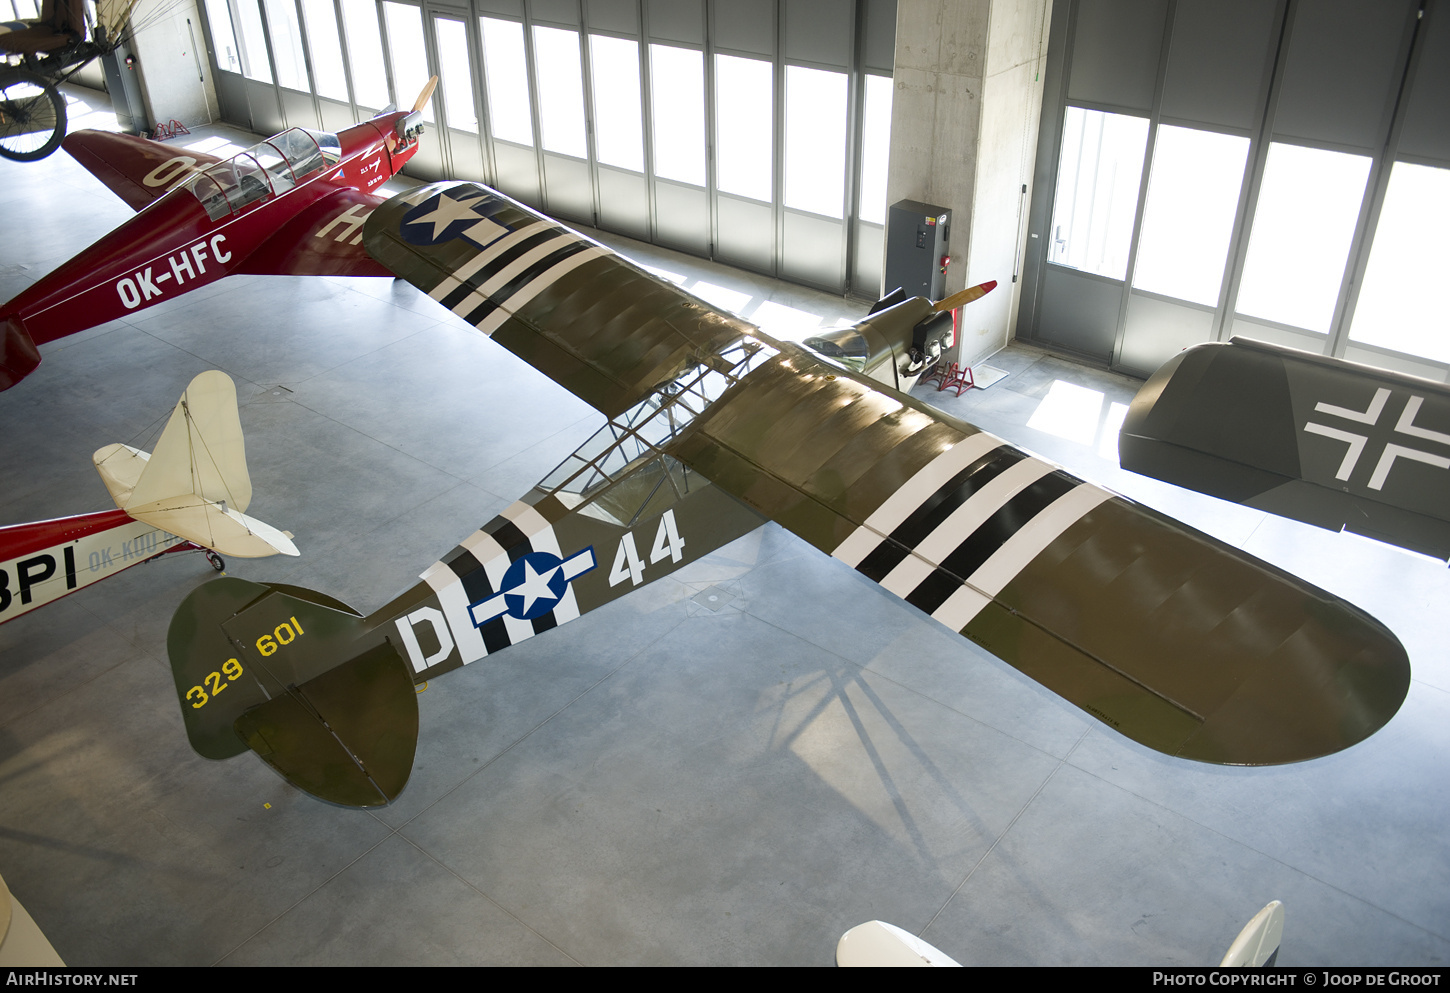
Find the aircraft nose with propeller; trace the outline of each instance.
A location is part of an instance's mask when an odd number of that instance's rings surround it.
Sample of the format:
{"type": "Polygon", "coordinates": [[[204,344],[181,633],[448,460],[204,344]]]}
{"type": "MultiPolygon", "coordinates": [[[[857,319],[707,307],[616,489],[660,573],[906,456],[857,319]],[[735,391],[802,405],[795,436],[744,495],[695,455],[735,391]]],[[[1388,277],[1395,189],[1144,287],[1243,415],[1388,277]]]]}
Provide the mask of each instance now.
{"type": "Polygon", "coordinates": [[[84,130],[66,137],[64,148],[138,214],[0,307],[0,391],[15,385],[41,362],[37,346],[133,313],[232,274],[393,276],[363,250],[361,224],[383,199],[374,192],[413,158],[424,127],[422,113],[438,81],[432,77],[410,110],[390,110],[337,134],[294,127],[226,159],[191,149],[179,151],[141,137],[84,130]]]}

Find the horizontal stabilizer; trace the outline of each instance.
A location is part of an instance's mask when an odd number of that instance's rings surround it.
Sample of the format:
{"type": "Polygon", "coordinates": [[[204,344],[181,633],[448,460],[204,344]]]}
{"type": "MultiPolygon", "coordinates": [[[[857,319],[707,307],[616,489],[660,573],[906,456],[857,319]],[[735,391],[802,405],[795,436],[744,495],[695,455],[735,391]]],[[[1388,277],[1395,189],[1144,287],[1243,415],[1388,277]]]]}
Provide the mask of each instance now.
{"type": "Polygon", "coordinates": [[[205,757],[222,760],[251,748],[291,782],[317,797],[348,806],[374,806],[394,800],[409,778],[418,731],[417,705],[409,667],[383,635],[369,637],[363,618],[342,602],[311,590],[280,584],[259,584],[227,576],[199,586],[182,603],[171,621],[167,647],[183,717],[193,749],[205,757]]]}
{"type": "Polygon", "coordinates": [[[1118,437],[1122,467],[1223,499],[1335,531],[1346,530],[1445,560],[1450,558],[1450,389],[1445,384],[1280,346],[1235,337],[1230,343],[1204,343],[1180,352],[1156,371],[1135,396],[1118,437]]]}
{"type": "Polygon", "coordinates": [[[381,806],[397,798],[410,777],[418,736],[418,705],[407,665],[393,645],[384,643],[246,712],[235,721],[236,732],[248,746],[292,784],[315,797],[345,806],[362,807],[381,806]]]}
{"type": "Polygon", "coordinates": [[[68,153],[135,211],[140,211],[196,172],[222,160],[218,157],[193,149],[179,150],[142,137],[94,130],[81,130],[69,134],[61,144],[68,153]]]}
{"type": "Polygon", "coordinates": [[[301,554],[287,534],[257,519],[194,495],[182,496],[127,510],[132,517],[222,554],[242,558],[257,558],[280,554],[295,556],[301,554]]]}

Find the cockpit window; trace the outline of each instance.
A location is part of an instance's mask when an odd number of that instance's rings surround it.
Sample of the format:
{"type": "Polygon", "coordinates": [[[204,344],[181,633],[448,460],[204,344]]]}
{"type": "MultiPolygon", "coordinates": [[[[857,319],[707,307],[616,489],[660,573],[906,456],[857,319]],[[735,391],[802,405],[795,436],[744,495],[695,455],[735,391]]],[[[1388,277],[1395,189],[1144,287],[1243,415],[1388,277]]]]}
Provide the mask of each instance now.
{"type": "Polygon", "coordinates": [[[340,144],[335,134],[292,128],[239,154],[229,160],[209,167],[190,181],[190,189],[206,209],[210,218],[216,220],[249,204],[286,191],[340,160],[340,144]]]}
{"type": "Polygon", "coordinates": [[[801,344],[823,356],[857,372],[863,372],[870,355],[868,344],[860,332],[854,328],[840,328],[803,340],[801,344]]]}

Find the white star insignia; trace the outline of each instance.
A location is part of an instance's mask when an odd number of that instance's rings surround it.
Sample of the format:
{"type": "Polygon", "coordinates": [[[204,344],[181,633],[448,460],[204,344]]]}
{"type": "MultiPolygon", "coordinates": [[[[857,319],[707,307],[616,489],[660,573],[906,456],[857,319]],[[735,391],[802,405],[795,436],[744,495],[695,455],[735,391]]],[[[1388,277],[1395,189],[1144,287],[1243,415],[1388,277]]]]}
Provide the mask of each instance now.
{"type": "Polygon", "coordinates": [[[431,223],[433,227],[431,238],[436,240],[453,222],[465,219],[477,219],[478,215],[473,210],[470,204],[452,199],[446,195],[440,195],[436,207],[432,212],[413,219],[410,224],[418,225],[431,223]]]}

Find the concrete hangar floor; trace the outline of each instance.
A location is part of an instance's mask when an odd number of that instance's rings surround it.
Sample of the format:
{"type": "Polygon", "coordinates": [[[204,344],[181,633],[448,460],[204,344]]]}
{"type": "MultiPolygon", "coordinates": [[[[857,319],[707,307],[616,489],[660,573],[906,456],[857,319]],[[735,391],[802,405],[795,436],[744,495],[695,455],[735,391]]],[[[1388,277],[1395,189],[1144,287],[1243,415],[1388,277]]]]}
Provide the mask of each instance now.
{"type": "MultiPolygon", "coordinates": [[[[1011,374],[989,390],[918,396],[1350,598],[1387,623],[1407,645],[1416,677],[1402,712],[1376,737],[1333,757],[1278,769],[1223,768],[1174,760],[1132,743],[774,525],[581,619],[432,683],[420,696],[421,734],[413,779],[395,805],[365,813],[310,800],[249,755],[218,764],[193,754],[185,737],[163,647],[169,618],[185,593],[214,575],[200,555],[163,558],[0,627],[0,874],[71,965],[224,964],[830,964],[839,934],[872,917],[899,924],[967,964],[1215,964],[1241,925],[1271,898],[1287,904],[1281,965],[1445,964],[1450,958],[1450,585],[1445,565],[1182,492],[1117,468],[1110,405],[1128,401],[1137,383],[1016,346],[991,360],[1011,374]],[[1051,413],[1097,396],[1061,427],[1051,413]]],[[[301,559],[231,560],[230,575],[308,585],[371,611],[544,475],[601,423],[597,414],[409,287],[386,280],[239,277],[47,347],[40,370],[0,398],[0,522],[17,522],[104,509],[110,502],[88,456],[112,440],[146,445],[192,375],[218,367],[237,380],[259,517],[296,533],[301,559]]],[[[8,298],[128,216],[128,209],[62,152],[38,164],[0,163],[0,298],[8,298]]],[[[858,318],[865,306],[610,237],[608,242],[779,331],[858,318]]],[[[253,138],[220,127],[195,133],[247,145],[253,138]]]]}

